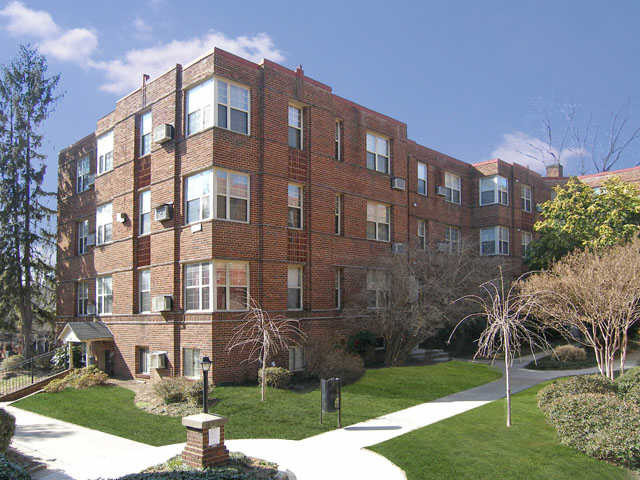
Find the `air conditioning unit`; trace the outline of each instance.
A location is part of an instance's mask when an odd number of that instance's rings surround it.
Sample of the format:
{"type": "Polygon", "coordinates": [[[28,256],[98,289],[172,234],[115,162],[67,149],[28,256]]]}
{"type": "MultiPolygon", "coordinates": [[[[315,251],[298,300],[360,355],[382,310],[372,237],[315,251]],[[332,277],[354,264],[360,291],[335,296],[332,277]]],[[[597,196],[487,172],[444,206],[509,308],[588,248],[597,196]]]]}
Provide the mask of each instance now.
{"type": "Polygon", "coordinates": [[[93,234],[88,234],[86,240],[86,246],[94,246],[96,242],[96,237],[95,233],[91,233],[93,234]]]}
{"type": "Polygon", "coordinates": [[[150,353],[150,368],[157,369],[163,369],[167,368],[167,351],[156,351],[150,353]]]}
{"type": "Polygon", "coordinates": [[[437,250],[441,252],[448,252],[449,250],[449,244],[446,242],[438,242],[437,245],[437,250]]]}
{"type": "Polygon", "coordinates": [[[172,206],[169,204],[163,204],[155,207],[155,221],[164,221],[172,219],[172,206]]]}
{"type": "Polygon", "coordinates": [[[124,213],[118,213],[116,216],[116,221],[119,223],[126,223],[127,217],[128,216],[124,213]]]}
{"type": "Polygon", "coordinates": [[[155,312],[160,312],[171,311],[172,307],[172,295],[160,295],[152,297],[152,310],[155,312]]]}
{"type": "Polygon", "coordinates": [[[95,180],[95,175],[93,174],[91,174],[87,176],[86,180],[86,184],[87,188],[90,188],[92,186],[94,186],[95,180]]]}
{"type": "Polygon", "coordinates": [[[163,124],[156,126],[153,130],[153,139],[154,143],[161,144],[169,141],[174,138],[174,129],[173,125],[169,124],[163,124]]]}
{"type": "Polygon", "coordinates": [[[404,253],[405,251],[405,244],[403,243],[392,243],[392,253],[397,254],[404,253]]]}
{"type": "Polygon", "coordinates": [[[443,186],[438,186],[437,189],[437,195],[444,196],[448,195],[447,194],[447,188],[443,186]]]}
{"type": "Polygon", "coordinates": [[[95,315],[96,311],[96,308],[95,304],[91,303],[88,303],[87,306],[87,315],[95,315]]]}
{"type": "Polygon", "coordinates": [[[403,192],[406,188],[406,182],[404,178],[398,177],[393,177],[392,180],[392,189],[399,190],[403,190],[403,192]]]}

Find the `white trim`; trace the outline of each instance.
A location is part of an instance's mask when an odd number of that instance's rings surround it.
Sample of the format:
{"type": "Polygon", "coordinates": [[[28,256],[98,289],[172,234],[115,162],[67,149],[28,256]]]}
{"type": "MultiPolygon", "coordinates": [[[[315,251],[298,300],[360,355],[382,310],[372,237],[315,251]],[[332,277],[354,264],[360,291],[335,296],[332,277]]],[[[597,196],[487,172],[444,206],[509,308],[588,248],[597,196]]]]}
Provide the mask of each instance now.
{"type": "Polygon", "coordinates": [[[391,225],[391,215],[390,206],[380,202],[367,201],[367,217],[366,224],[367,231],[365,231],[367,240],[372,240],[384,242],[390,242],[391,236],[390,223],[391,225]],[[386,212],[385,214],[386,222],[380,222],[377,215],[377,211],[380,206],[384,207],[386,212]],[[374,223],[375,227],[375,238],[370,238],[368,234],[368,227],[367,229],[369,223],[374,223]],[[380,237],[380,225],[387,225],[387,239],[381,239],[380,237]],[[374,217],[371,221],[369,216],[370,204],[376,211],[374,217]]]}
{"type": "Polygon", "coordinates": [[[379,172],[390,176],[392,170],[391,165],[391,141],[389,137],[378,134],[371,131],[367,131],[365,137],[365,149],[366,153],[365,157],[365,165],[367,169],[379,172]],[[385,172],[379,168],[380,164],[380,158],[386,159],[387,163],[387,168],[385,172]],[[386,155],[379,151],[379,141],[386,143],[386,155]],[[368,164],[368,154],[372,154],[374,157],[374,168],[370,168],[368,164]],[[371,136],[375,143],[375,150],[369,150],[369,136],[371,136]]]}
{"type": "Polygon", "coordinates": [[[303,295],[304,285],[304,270],[302,265],[296,264],[289,264],[287,267],[287,311],[302,311],[304,307],[304,299],[303,295]],[[298,289],[300,293],[299,298],[299,307],[295,308],[289,308],[289,299],[288,295],[289,289],[298,289]],[[292,270],[297,270],[298,274],[299,286],[289,287],[289,272],[292,270]]]}
{"type": "Polygon", "coordinates": [[[300,184],[291,182],[286,186],[288,186],[287,193],[287,226],[289,229],[302,230],[304,229],[304,187],[300,184]],[[298,209],[300,213],[300,225],[296,227],[289,224],[289,217],[288,213],[289,209],[298,209]],[[291,205],[289,202],[290,197],[289,192],[289,188],[294,187],[298,189],[298,195],[299,205],[297,206],[291,205]]]}

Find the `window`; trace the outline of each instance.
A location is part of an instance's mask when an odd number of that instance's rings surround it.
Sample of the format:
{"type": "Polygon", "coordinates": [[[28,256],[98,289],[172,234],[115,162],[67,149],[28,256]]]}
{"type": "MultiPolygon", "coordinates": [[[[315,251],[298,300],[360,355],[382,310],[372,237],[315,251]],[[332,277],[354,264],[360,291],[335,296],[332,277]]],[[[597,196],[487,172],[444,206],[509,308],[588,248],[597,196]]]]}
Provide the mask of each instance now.
{"type": "Polygon", "coordinates": [[[151,152],[152,128],[152,114],[150,110],[140,117],[140,157],[147,155],[151,152]]]}
{"type": "Polygon", "coordinates": [[[289,105],[288,110],[288,145],[293,148],[302,149],[302,111],[301,109],[291,105],[289,105]]]}
{"type": "Polygon", "coordinates": [[[150,374],[150,351],[148,347],[137,347],[138,359],[138,373],[143,374],[150,374]]]}
{"type": "Polygon", "coordinates": [[[334,233],[338,235],[342,235],[342,218],[341,220],[342,214],[342,194],[336,194],[335,201],[334,224],[334,233]]]}
{"type": "Polygon", "coordinates": [[[294,372],[303,370],[305,365],[304,358],[304,351],[302,347],[298,346],[294,346],[289,348],[289,371],[294,372]]]}
{"type": "Polygon", "coordinates": [[[87,242],[89,235],[89,220],[85,220],[77,223],[77,233],[78,245],[77,247],[78,251],[78,255],[85,254],[88,250],[87,242]]]}
{"type": "Polygon", "coordinates": [[[459,228],[452,226],[447,226],[445,232],[445,243],[447,244],[448,252],[453,253],[459,251],[460,247],[460,232],[459,228]]]}
{"type": "Polygon", "coordinates": [[[336,309],[340,310],[342,307],[342,285],[343,269],[340,267],[336,268],[335,277],[334,297],[335,305],[336,309]]]}
{"type": "Polygon", "coordinates": [[[461,178],[457,175],[445,171],[445,187],[446,193],[445,197],[448,202],[459,204],[461,203],[461,178]]]}
{"type": "Polygon", "coordinates": [[[151,228],[151,194],[150,190],[146,190],[140,194],[139,199],[139,217],[139,231],[140,235],[143,235],[149,233],[151,228]]]}
{"type": "Polygon", "coordinates": [[[532,202],[532,191],[530,186],[522,184],[521,187],[522,210],[526,212],[531,212],[532,202]]]}
{"type": "Polygon", "coordinates": [[[89,156],[81,157],[77,162],[77,193],[83,192],[89,189],[90,185],[90,163],[89,156]]]}
{"type": "Polygon", "coordinates": [[[390,211],[389,213],[390,208],[386,205],[372,202],[367,202],[367,238],[372,240],[389,241],[390,237],[390,211]]]}
{"type": "Polygon", "coordinates": [[[247,263],[237,262],[215,262],[216,293],[216,310],[222,310],[239,311],[247,309],[248,296],[249,270],[247,263]]]}
{"type": "Polygon", "coordinates": [[[217,115],[216,126],[244,134],[248,134],[249,128],[249,90],[234,84],[221,80],[217,80],[216,83],[217,95],[216,93],[217,115]]]}
{"type": "Polygon", "coordinates": [[[190,348],[184,348],[183,351],[183,373],[185,377],[192,378],[200,378],[201,367],[200,364],[200,355],[201,357],[200,349],[190,348]]]}
{"type": "Polygon", "coordinates": [[[287,308],[290,310],[302,310],[302,266],[288,266],[288,295],[287,308]]]}
{"type": "Polygon", "coordinates": [[[213,113],[214,83],[212,79],[200,84],[190,89],[186,93],[187,134],[191,135],[210,127],[213,126],[213,113]]]}
{"type": "Polygon", "coordinates": [[[210,283],[211,273],[211,263],[201,263],[199,264],[190,264],[185,266],[185,310],[190,311],[205,311],[211,309],[211,292],[210,283]]]}
{"type": "Polygon", "coordinates": [[[342,134],[343,124],[341,120],[337,120],[335,126],[335,150],[334,155],[336,160],[343,161],[342,142],[342,134]]]}
{"type": "Polygon", "coordinates": [[[368,169],[375,170],[387,174],[389,173],[389,140],[371,133],[367,133],[366,139],[367,167],[368,169]]]}
{"type": "Polygon", "coordinates": [[[98,166],[97,171],[98,175],[109,171],[113,169],[113,153],[114,143],[113,130],[112,130],[98,137],[97,142],[97,148],[98,166]]]}
{"type": "Polygon", "coordinates": [[[508,228],[499,226],[480,229],[480,252],[482,256],[495,255],[509,255],[509,232],[508,228]]]}
{"type": "Polygon", "coordinates": [[[233,172],[217,169],[213,171],[209,170],[187,177],[186,182],[186,196],[187,224],[208,219],[214,216],[219,219],[247,222],[249,217],[249,179],[248,175],[233,172]],[[212,194],[215,186],[215,203],[214,205],[212,194]],[[213,212],[215,205],[215,214],[213,212]]]}
{"type": "Polygon", "coordinates": [[[417,230],[418,242],[419,246],[422,250],[426,248],[426,222],[423,220],[418,220],[417,225],[417,230]]]}
{"type": "Polygon", "coordinates": [[[523,231],[521,232],[521,236],[522,256],[524,257],[527,255],[529,250],[529,246],[532,240],[532,233],[530,232],[523,231]]]}
{"type": "Polygon", "coordinates": [[[89,291],[89,285],[87,281],[79,281],[77,285],[77,312],[78,316],[86,316],[88,313],[89,291]]]}
{"type": "Polygon", "coordinates": [[[139,298],[139,313],[147,313],[151,311],[151,286],[150,288],[151,280],[151,272],[149,269],[139,270],[139,280],[138,284],[139,298]]]}
{"type": "Polygon", "coordinates": [[[96,218],[97,240],[96,242],[98,245],[107,243],[112,241],[112,203],[107,203],[109,204],[102,205],[97,208],[96,218]]]}
{"type": "Polygon", "coordinates": [[[479,182],[480,186],[480,204],[481,206],[494,204],[497,203],[504,205],[509,205],[508,194],[508,180],[502,176],[496,175],[480,178],[479,182]]]}
{"type": "Polygon", "coordinates": [[[380,270],[367,270],[367,306],[374,309],[386,307],[389,301],[389,289],[387,272],[380,270]]]}
{"type": "Polygon", "coordinates": [[[288,184],[288,227],[292,228],[301,229],[302,227],[302,187],[294,184],[288,184]]]}
{"type": "Polygon", "coordinates": [[[112,312],[113,295],[112,286],[112,276],[106,276],[96,278],[96,299],[97,313],[98,315],[111,314],[112,312]]]}
{"type": "Polygon", "coordinates": [[[418,162],[418,166],[417,170],[418,176],[418,182],[417,189],[418,193],[423,195],[427,195],[427,165],[421,162],[418,162]]]}

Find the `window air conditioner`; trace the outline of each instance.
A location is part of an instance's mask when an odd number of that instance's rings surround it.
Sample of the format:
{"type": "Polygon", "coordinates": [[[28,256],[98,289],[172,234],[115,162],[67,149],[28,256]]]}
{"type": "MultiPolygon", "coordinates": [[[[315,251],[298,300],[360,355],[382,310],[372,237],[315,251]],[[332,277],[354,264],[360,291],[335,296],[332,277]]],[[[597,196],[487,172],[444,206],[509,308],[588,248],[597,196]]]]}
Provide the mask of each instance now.
{"type": "Polygon", "coordinates": [[[96,242],[96,237],[95,233],[92,233],[88,235],[86,239],[86,245],[89,246],[94,246],[96,242]]]}
{"type": "Polygon", "coordinates": [[[126,223],[127,216],[126,213],[118,213],[116,216],[116,221],[119,223],[126,223]]]}
{"type": "Polygon", "coordinates": [[[167,368],[167,351],[156,351],[150,353],[150,368],[155,369],[163,369],[167,368]]]}
{"type": "Polygon", "coordinates": [[[155,312],[160,312],[171,311],[172,307],[172,295],[160,295],[152,297],[152,310],[155,312]]]}
{"type": "Polygon", "coordinates": [[[404,253],[405,249],[405,247],[404,243],[392,243],[392,253],[397,254],[404,253]]]}
{"type": "Polygon", "coordinates": [[[157,126],[153,130],[153,139],[154,143],[161,144],[169,141],[173,139],[174,135],[174,129],[173,125],[169,124],[162,124],[157,126]]]}
{"type": "Polygon", "coordinates": [[[163,221],[170,220],[172,216],[172,208],[170,204],[163,204],[155,207],[155,221],[163,221]]]}
{"type": "Polygon", "coordinates": [[[447,188],[443,186],[438,186],[437,189],[437,195],[444,196],[448,195],[447,194],[447,188]]]}
{"type": "Polygon", "coordinates": [[[392,189],[399,190],[405,190],[406,186],[406,183],[404,178],[398,177],[393,177],[392,182],[392,189]]]}

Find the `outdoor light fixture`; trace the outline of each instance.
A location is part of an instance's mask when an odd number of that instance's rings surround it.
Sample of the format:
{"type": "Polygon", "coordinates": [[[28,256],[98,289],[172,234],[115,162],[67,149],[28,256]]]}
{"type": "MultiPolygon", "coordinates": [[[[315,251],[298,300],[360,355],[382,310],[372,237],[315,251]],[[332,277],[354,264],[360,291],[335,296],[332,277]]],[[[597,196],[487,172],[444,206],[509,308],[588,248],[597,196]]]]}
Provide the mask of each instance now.
{"type": "Polygon", "coordinates": [[[208,414],[208,373],[211,367],[212,361],[206,356],[202,358],[201,363],[203,374],[203,412],[208,414]]]}

